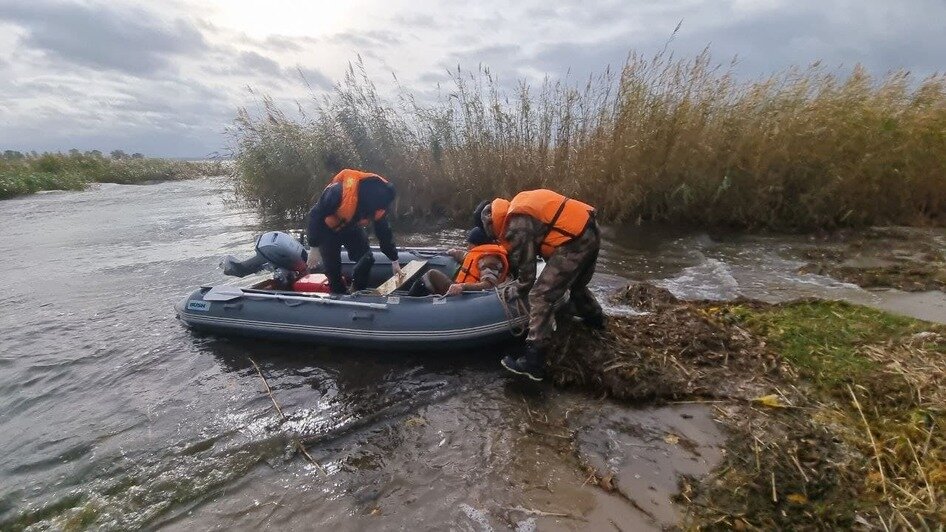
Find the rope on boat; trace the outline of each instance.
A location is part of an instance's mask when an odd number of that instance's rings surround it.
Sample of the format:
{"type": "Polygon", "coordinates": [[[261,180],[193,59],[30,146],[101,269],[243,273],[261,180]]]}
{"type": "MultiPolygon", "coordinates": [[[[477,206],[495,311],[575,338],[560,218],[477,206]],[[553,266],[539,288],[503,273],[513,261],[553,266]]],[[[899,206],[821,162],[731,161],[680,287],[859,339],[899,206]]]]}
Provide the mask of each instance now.
{"type": "Polygon", "coordinates": [[[518,316],[528,316],[528,311],[523,300],[519,297],[518,293],[509,294],[517,289],[515,283],[495,287],[494,289],[505,314],[507,326],[511,334],[516,337],[521,336],[528,330],[528,323],[517,325],[515,322],[516,318],[513,314],[513,310],[509,306],[509,299],[514,300],[516,306],[515,311],[518,316]]]}

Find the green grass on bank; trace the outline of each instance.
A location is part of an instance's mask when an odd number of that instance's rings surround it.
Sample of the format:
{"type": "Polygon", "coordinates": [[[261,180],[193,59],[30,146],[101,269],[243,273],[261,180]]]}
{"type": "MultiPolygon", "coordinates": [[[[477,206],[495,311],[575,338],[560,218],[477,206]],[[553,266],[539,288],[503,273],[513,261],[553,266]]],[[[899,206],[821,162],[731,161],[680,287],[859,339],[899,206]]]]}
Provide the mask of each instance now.
{"type": "Polygon", "coordinates": [[[6,151],[0,158],[0,200],[45,190],[80,190],[90,183],[113,183],[130,184],[159,181],[190,179],[203,176],[223,175],[229,172],[222,162],[206,161],[197,162],[147,158],[138,155],[128,156],[116,151],[110,158],[98,152],[81,153],[74,150],[68,154],[50,153],[25,155],[15,151],[6,151]]]}
{"type": "Polygon", "coordinates": [[[767,312],[759,312],[737,307],[733,311],[741,316],[750,329],[764,336],[770,345],[804,377],[812,380],[823,388],[835,390],[847,383],[854,383],[877,369],[877,362],[858,353],[863,346],[898,341],[930,328],[928,323],[870,308],[837,301],[817,301],[778,306],[767,312]]]}
{"type": "Polygon", "coordinates": [[[396,181],[401,215],[448,216],[466,222],[471,208],[481,199],[538,187],[552,188],[595,205],[604,221],[647,221],[800,230],[849,225],[943,223],[946,206],[946,75],[919,80],[902,71],[875,78],[859,66],[843,73],[816,66],[788,69],[769,77],[742,81],[729,64],[716,64],[706,52],[693,58],[631,56],[620,70],[603,72],[586,83],[548,81],[539,85],[500,83],[487,68],[471,73],[454,70],[436,102],[424,103],[406,88],[391,99],[383,98],[358,64],[330,95],[300,104],[301,118],[291,117],[265,96],[258,111],[240,111],[233,130],[237,159],[237,191],[264,210],[301,214],[330,178],[330,169],[338,165],[374,170],[396,181]]]}
{"type": "Polygon", "coordinates": [[[863,528],[929,530],[946,523],[946,388],[946,327],[846,303],[818,301],[802,301],[778,305],[733,305],[721,307],[717,314],[725,322],[737,324],[763,339],[797,378],[777,387],[780,396],[795,404],[789,408],[754,409],[754,413],[735,422],[743,434],[733,439],[728,460],[706,496],[709,528],[721,527],[724,522],[736,527],[770,529],[863,528]]]}

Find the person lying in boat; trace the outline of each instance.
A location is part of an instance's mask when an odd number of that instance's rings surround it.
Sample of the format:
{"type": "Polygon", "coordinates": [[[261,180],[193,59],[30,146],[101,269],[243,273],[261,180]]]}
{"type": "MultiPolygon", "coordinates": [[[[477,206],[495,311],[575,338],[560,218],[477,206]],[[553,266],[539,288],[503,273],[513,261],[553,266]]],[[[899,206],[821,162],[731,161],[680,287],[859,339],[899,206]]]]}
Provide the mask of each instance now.
{"type": "Polygon", "coordinates": [[[343,169],[333,177],[309,213],[308,239],[311,250],[309,254],[309,264],[314,265],[321,261],[330,285],[331,292],[337,294],[347,292],[341,273],[340,247],[345,247],[351,260],[357,262],[352,275],[352,291],[366,289],[374,259],[370,249],[366,229],[371,224],[379,241],[381,252],[392,261],[392,274],[399,275],[398,253],[386,215],[396,196],[396,191],[392,183],[376,174],[350,169],[343,169]]]}
{"type": "Polygon", "coordinates": [[[600,246],[600,234],[593,207],[550,190],[541,189],[521,192],[510,201],[500,198],[480,204],[473,215],[490,238],[499,241],[507,250],[510,269],[518,272],[518,296],[528,299],[530,311],[529,328],[524,356],[517,358],[507,355],[500,363],[508,370],[536,381],[543,380],[545,358],[553,332],[555,304],[569,291],[571,308],[590,327],[603,328],[605,324],[603,310],[588,287],[595,268],[600,246]],[[546,260],[545,268],[536,280],[538,254],[546,260]]]}
{"type": "Polygon", "coordinates": [[[451,249],[446,252],[461,264],[453,280],[439,270],[430,270],[414,283],[408,293],[412,296],[423,296],[434,294],[451,296],[460,294],[464,291],[471,291],[492,289],[505,281],[509,270],[506,250],[488,238],[482,228],[476,227],[467,234],[468,250],[451,249]]]}

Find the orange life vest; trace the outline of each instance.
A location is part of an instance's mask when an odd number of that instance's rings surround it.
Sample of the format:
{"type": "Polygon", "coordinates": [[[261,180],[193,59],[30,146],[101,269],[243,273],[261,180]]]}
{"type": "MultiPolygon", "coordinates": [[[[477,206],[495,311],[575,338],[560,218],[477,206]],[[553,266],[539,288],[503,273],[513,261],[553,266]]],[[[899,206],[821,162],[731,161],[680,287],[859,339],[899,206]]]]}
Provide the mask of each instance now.
{"type": "Polygon", "coordinates": [[[510,202],[503,198],[495,198],[490,205],[491,209],[492,229],[493,234],[496,240],[503,244],[505,220],[509,209],[510,202]]]}
{"type": "Polygon", "coordinates": [[[462,265],[457,273],[455,283],[473,283],[480,282],[480,273],[479,262],[482,257],[486,255],[495,255],[499,257],[502,263],[502,267],[499,278],[499,282],[505,281],[509,268],[508,259],[506,250],[503,246],[496,244],[485,244],[472,247],[466,254],[462,265]]]}
{"type": "Polygon", "coordinates": [[[592,206],[546,189],[538,189],[517,194],[509,204],[505,215],[498,220],[494,211],[493,216],[494,227],[499,223],[501,229],[497,234],[502,242],[506,245],[504,238],[509,216],[518,214],[531,216],[546,225],[547,231],[541,243],[539,253],[547,259],[557,247],[569,242],[580,235],[588,225],[591,215],[595,210],[592,206]]]}
{"type": "MultiPolygon", "coordinates": [[[[356,223],[362,227],[366,227],[371,220],[367,219],[353,220],[357,209],[359,185],[364,179],[379,179],[385,183],[389,183],[386,179],[376,174],[350,169],[342,169],[332,180],[326,188],[340,182],[343,190],[340,204],[335,213],[324,217],[325,224],[334,231],[339,231],[352,223],[356,223]]],[[[373,216],[374,221],[381,219],[386,213],[386,209],[378,209],[373,216]]]]}

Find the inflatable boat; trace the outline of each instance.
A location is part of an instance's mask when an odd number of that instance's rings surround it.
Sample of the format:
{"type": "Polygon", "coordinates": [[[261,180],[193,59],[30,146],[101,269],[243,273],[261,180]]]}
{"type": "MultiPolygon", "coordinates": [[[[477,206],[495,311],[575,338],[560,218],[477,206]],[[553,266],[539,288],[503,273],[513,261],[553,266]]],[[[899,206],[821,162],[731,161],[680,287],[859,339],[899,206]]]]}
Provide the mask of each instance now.
{"type": "MultiPolygon", "coordinates": [[[[509,340],[522,334],[528,319],[525,311],[511,295],[514,291],[507,285],[494,290],[470,292],[448,297],[439,296],[411,297],[403,290],[381,295],[371,290],[345,295],[278,289],[279,267],[294,261],[270,252],[256,264],[270,263],[276,266],[274,276],[239,285],[227,284],[202,286],[176,304],[177,315],[183,324],[193,329],[217,334],[377,349],[451,349],[475,347],[509,340]]],[[[434,268],[452,277],[458,265],[444,250],[433,248],[401,249],[398,261],[402,266],[414,261],[426,261],[425,269],[434,268]]],[[[375,248],[370,277],[370,286],[380,285],[391,276],[391,261],[375,248]]],[[[356,266],[343,251],[343,275],[350,276],[356,266]]]]}

